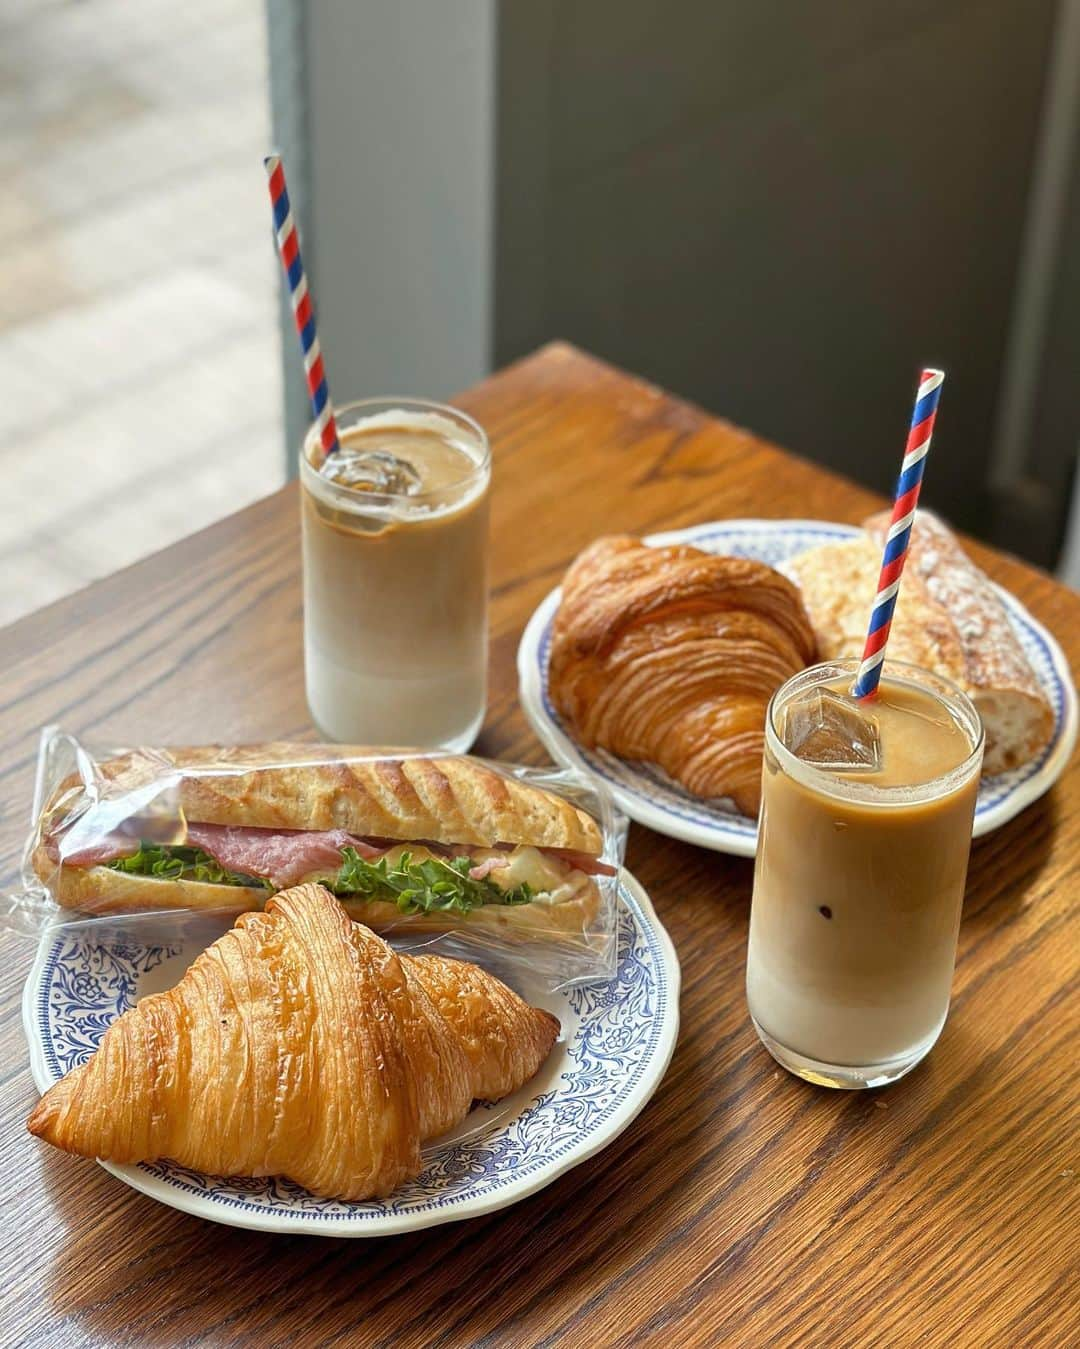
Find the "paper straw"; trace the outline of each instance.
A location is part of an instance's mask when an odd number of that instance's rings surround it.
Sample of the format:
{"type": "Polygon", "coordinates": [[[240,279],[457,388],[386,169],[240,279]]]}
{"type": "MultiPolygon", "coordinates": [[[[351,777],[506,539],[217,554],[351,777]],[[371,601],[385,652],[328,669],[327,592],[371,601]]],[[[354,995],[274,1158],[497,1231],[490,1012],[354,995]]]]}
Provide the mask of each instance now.
{"type": "Polygon", "coordinates": [[[300,254],[298,233],[291,210],[281,158],[276,154],[264,158],[269,184],[277,243],[290,293],[291,302],[303,360],[313,415],[325,454],[330,455],[340,448],[319,341],[317,336],[311,298],[300,254]]]}
{"type": "Polygon", "coordinates": [[[862,658],[852,694],[857,699],[871,699],[876,696],[901,577],[909,549],[910,537],[932,435],[944,372],[925,368],[921,376],[885,545],[882,564],[862,658]]]}

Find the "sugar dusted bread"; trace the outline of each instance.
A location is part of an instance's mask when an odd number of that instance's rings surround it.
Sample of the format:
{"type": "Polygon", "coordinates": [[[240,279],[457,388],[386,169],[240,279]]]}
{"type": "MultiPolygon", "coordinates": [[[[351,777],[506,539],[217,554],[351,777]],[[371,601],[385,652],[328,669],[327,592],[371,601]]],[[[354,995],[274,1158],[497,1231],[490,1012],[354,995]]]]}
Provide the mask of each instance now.
{"type": "MultiPolygon", "coordinates": [[[[1053,736],[1053,710],[1013,631],[1004,607],[989,580],[969,559],[949,529],[930,512],[919,511],[913,531],[910,552],[892,624],[888,650],[890,657],[926,667],[958,684],[970,696],[982,718],[986,733],[984,770],[988,775],[1010,770],[1037,756],[1053,736]]],[[[800,586],[823,659],[860,656],[865,636],[865,625],[875,591],[889,515],[883,512],[866,520],[863,534],[851,540],[815,548],[793,559],[783,568],[800,586]]]]}
{"type": "MultiPolygon", "coordinates": [[[[881,565],[882,548],[865,532],[847,540],[816,547],[784,564],[784,570],[798,583],[815,632],[821,658],[827,660],[861,656],[867,623],[881,565]]],[[[930,669],[958,683],[963,683],[964,661],[958,633],[948,614],[932,603],[917,577],[905,573],[891,628],[888,655],[930,669]]]]}

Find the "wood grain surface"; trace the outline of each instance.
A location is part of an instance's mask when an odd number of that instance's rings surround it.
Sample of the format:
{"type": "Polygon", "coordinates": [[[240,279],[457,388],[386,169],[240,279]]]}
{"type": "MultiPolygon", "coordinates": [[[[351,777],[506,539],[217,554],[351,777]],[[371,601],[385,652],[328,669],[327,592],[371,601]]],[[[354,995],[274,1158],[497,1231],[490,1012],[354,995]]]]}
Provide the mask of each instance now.
{"type": "MultiPolygon", "coordinates": [[[[1077,1172],[1078,927],[1074,891],[1080,844],[1080,772],[1072,765],[1054,791],[973,849],[951,1016],[938,1046],[920,1069],[885,1093],[827,1093],[782,1074],[756,1040],[744,1009],[743,974],[752,864],[631,829],[628,858],[673,937],[683,965],[682,1033],[670,1071],[648,1108],[612,1146],[512,1210],[384,1241],[279,1238],[211,1225],[139,1196],[94,1165],[40,1146],[23,1131],[34,1098],[18,1008],[32,945],[5,934],[0,952],[0,1268],[0,1343],[7,1345],[610,1345],[1063,1345],[1079,1343],[1077,1172]]],[[[302,691],[297,503],[292,487],[0,634],[0,877],[13,885],[28,817],[38,727],[55,720],[93,740],[197,741],[312,736],[302,691]]],[[[556,344],[460,397],[491,433],[495,456],[491,700],[478,751],[534,764],[546,758],[516,705],[515,649],[526,619],[580,547],[600,532],[657,530],[721,517],[790,515],[856,521],[880,503],[874,496],[565,346],[556,344]]],[[[976,559],[1060,637],[1075,667],[1080,659],[1080,598],[1015,560],[975,547],[976,559]]]]}

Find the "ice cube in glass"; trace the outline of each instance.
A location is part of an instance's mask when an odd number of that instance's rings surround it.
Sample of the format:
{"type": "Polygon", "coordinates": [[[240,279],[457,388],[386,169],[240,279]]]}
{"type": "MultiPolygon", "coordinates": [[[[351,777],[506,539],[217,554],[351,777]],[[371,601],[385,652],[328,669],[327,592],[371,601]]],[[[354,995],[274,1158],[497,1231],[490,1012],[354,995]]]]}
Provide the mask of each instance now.
{"type": "Polygon", "coordinates": [[[421,476],[412,463],[387,450],[355,449],[344,445],[337,453],[327,458],[322,470],[323,474],[338,484],[379,494],[398,495],[411,495],[421,488],[421,476]]]}
{"type": "Polygon", "coordinates": [[[787,748],[805,763],[831,770],[872,772],[881,768],[881,749],[876,720],[868,709],[855,700],[818,686],[786,707],[783,739],[787,748]]]}

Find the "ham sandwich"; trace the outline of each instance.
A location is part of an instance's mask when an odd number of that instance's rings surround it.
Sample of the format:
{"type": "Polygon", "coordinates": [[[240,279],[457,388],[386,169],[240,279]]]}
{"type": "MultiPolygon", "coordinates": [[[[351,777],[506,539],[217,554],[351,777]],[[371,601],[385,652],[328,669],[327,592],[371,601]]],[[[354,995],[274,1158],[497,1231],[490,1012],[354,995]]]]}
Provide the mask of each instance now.
{"type": "Polygon", "coordinates": [[[90,785],[71,777],[60,785],[41,816],[31,866],[60,905],[92,913],[132,912],[165,908],[242,909],[257,907],[270,895],[300,883],[319,882],[334,893],[353,918],[377,929],[400,924],[435,931],[467,924],[542,934],[585,930],[600,906],[596,878],[617,871],[601,858],[603,836],[594,818],[553,792],[516,780],[475,759],[423,756],[372,757],[380,752],[344,747],[270,745],[228,749],[216,747],[134,751],[98,765],[100,781],[90,785]]]}

